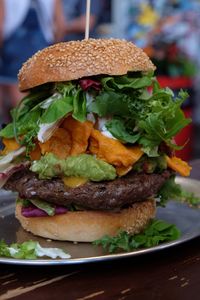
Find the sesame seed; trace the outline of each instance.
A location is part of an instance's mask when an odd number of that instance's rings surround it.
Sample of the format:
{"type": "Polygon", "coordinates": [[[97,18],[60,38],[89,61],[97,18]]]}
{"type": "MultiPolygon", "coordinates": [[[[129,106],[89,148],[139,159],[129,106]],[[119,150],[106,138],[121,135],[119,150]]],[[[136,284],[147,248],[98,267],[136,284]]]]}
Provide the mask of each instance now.
{"type": "Polygon", "coordinates": [[[124,40],[114,39],[90,39],[88,40],[64,42],[56,44],[39,51],[24,63],[18,75],[19,81],[19,86],[21,91],[29,89],[35,86],[50,82],[75,80],[83,77],[103,74],[116,75],[123,75],[130,71],[142,71],[147,72],[155,69],[155,67],[143,50],[137,47],[132,43],[124,40]],[[53,72],[56,66],[57,71],[53,72]]]}

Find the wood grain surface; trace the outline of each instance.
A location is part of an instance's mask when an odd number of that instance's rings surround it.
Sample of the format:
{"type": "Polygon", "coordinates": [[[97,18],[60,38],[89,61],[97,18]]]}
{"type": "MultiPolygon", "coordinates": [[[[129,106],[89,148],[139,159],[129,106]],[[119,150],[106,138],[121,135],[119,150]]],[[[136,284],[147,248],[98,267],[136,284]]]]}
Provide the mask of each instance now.
{"type": "MultiPolygon", "coordinates": [[[[160,252],[111,262],[96,263],[72,266],[50,266],[46,267],[38,266],[28,266],[0,265],[0,300],[11,299],[21,300],[30,299],[36,300],[53,299],[60,300],[64,299],[75,300],[100,300],[106,299],[131,300],[144,299],[148,300],[161,299],[167,299],[196,300],[200,299],[200,238],[197,238],[192,241],[186,243],[160,252]]],[[[200,159],[192,162],[193,168],[191,176],[193,178],[200,179],[200,159]]]]}

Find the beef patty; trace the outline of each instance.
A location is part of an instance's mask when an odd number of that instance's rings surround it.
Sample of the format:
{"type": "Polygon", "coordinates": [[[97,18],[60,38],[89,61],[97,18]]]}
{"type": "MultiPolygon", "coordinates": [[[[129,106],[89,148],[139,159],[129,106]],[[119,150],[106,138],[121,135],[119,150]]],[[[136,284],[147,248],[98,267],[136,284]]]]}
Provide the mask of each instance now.
{"type": "Polygon", "coordinates": [[[96,182],[89,182],[79,187],[73,188],[68,187],[63,183],[62,179],[57,178],[50,180],[40,180],[36,174],[27,169],[26,169],[12,175],[6,184],[4,188],[8,190],[17,191],[21,198],[30,199],[40,199],[51,203],[64,205],[67,206],[74,204],[88,209],[107,210],[114,209],[118,209],[127,205],[130,205],[135,202],[145,200],[156,195],[164,183],[171,175],[170,171],[166,170],[161,174],[136,174],[132,172],[125,176],[112,181],[96,182]]]}

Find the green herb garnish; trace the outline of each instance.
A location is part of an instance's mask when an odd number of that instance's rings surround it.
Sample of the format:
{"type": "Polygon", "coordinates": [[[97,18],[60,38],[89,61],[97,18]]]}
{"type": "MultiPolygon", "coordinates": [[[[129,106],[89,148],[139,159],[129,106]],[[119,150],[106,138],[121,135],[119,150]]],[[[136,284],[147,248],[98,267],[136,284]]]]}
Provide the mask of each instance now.
{"type": "Polygon", "coordinates": [[[158,204],[162,206],[165,206],[167,201],[170,199],[176,200],[177,201],[184,202],[188,204],[193,207],[197,207],[196,208],[200,206],[200,197],[194,196],[196,195],[192,192],[189,192],[183,189],[180,185],[175,182],[175,176],[173,176],[166,181],[160,190],[158,196],[158,204]]]}
{"type": "Polygon", "coordinates": [[[196,206],[196,208],[200,208],[200,197],[194,196],[196,195],[192,192],[189,192],[182,189],[181,198],[182,201],[186,203],[195,208],[196,206]]]}
{"type": "Polygon", "coordinates": [[[101,79],[101,82],[103,89],[92,103],[88,106],[89,111],[95,113],[100,117],[112,116],[112,119],[108,121],[105,125],[115,138],[127,143],[137,143],[142,146],[143,151],[149,156],[159,156],[159,145],[163,142],[172,148],[177,149],[182,148],[172,143],[172,138],[183,128],[191,122],[191,119],[186,119],[181,109],[182,104],[188,97],[188,93],[181,90],[176,98],[170,88],[161,88],[156,80],[151,74],[144,76],[137,74],[137,78],[126,75],[113,77],[105,77],[101,79]],[[153,86],[152,93],[147,92],[148,87],[153,86]]]}
{"type": "Polygon", "coordinates": [[[13,243],[10,245],[6,244],[5,241],[1,240],[0,243],[0,257],[5,257],[19,259],[36,259],[39,257],[47,257],[54,258],[58,257],[63,258],[70,258],[70,255],[66,253],[62,250],[58,248],[47,248],[41,247],[41,245],[37,242],[31,240],[21,243],[13,243]]]}
{"type": "Polygon", "coordinates": [[[169,224],[164,221],[160,220],[153,220],[146,229],[145,229],[143,233],[134,235],[129,235],[126,231],[119,232],[118,235],[113,237],[107,236],[95,241],[93,244],[95,245],[102,246],[104,250],[110,252],[108,253],[113,253],[121,250],[129,252],[141,248],[147,248],[151,247],[156,246],[161,243],[166,242],[172,241],[178,239],[180,236],[180,232],[175,225],[169,224]]]}

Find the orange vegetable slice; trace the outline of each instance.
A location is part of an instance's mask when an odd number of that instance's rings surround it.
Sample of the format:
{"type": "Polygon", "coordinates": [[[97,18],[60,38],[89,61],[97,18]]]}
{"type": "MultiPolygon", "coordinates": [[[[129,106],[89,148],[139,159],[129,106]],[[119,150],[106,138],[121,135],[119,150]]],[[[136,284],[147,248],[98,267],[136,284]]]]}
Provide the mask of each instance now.
{"type": "Polygon", "coordinates": [[[99,131],[95,129],[93,129],[91,133],[90,144],[90,145],[89,149],[91,153],[96,155],[99,158],[117,167],[124,167],[126,168],[131,166],[143,155],[143,151],[137,146],[128,148],[119,141],[105,136],[99,131]]]}
{"type": "Polygon", "coordinates": [[[121,176],[119,177],[126,175],[132,168],[132,166],[127,166],[129,167],[116,167],[116,171],[118,176],[121,176]]]}
{"type": "Polygon", "coordinates": [[[30,155],[31,160],[39,160],[41,157],[41,150],[39,145],[37,143],[35,147],[32,151],[31,151],[29,155],[30,155]]]}
{"type": "Polygon", "coordinates": [[[7,154],[11,151],[17,150],[20,146],[16,141],[14,138],[10,139],[3,138],[2,141],[5,147],[1,152],[2,155],[6,155],[7,154]]]}
{"type": "Polygon", "coordinates": [[[72,141],[71,152],[70,150],[70,155],[77,155],[83,153],[85,153],[88,147],[88,142],[91,132],[93,128],[93,123],[89,121],[81,122],[77,121],[70,116],[69,117],[65,119],[61,126],[69,132],[71,136],[72,141]]]}
{"type": "Polygon", "coordinates": [[[167,163],[168,167],[169,167],[173,170],[177,172],[181,175],[186,177],[190,175],[190,172],[192,168],[190,167],[188,163],[179,158],[175,156],[171,157],[171,158],[167,156],[166,157],[167,163]]]}
{"type": "Polygon", "coordinates": [[[59,158],[64,159],[69,156],[71,150],[72,140],[71,142],[71,137],[68,131],[63,128],[58,128],[53,134],[51,138],[47,141],[44,143],[39,143],[39,144],[41,151],[42,154],[48,153],[50,152],[54,154],[59,157],[59,158]]]}

